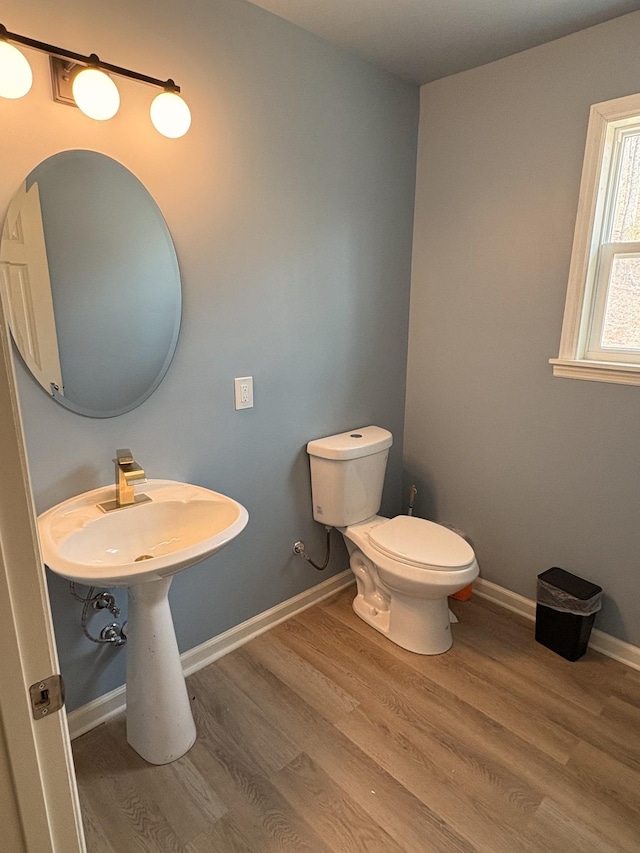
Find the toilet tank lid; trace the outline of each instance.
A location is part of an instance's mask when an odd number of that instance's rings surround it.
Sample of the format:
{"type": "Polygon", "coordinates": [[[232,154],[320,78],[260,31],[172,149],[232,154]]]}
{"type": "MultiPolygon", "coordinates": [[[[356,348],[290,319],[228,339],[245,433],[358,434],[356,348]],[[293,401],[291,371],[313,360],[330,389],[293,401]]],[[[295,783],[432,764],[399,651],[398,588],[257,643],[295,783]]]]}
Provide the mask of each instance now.
{"type": "Polygon", "coordinates": [[[392,435],[388,430],[375,426],[369,426],[311,441],[307,445],[308,455],[337,460],[345,460],[358,458],[380,452],[390,447],[394,441],[392,435]]]}

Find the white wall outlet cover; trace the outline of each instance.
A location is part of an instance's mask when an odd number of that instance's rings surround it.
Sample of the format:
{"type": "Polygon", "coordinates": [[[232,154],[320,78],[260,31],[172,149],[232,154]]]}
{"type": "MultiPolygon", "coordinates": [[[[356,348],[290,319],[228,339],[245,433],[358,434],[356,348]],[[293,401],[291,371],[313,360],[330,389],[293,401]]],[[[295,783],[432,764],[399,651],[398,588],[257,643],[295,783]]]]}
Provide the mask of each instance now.
{"type": "Polygon", "coordinates": [[[234,385],[235,407],[236,410],[249,408],[253,407],[253,376],[234,378],[234,385]]]}

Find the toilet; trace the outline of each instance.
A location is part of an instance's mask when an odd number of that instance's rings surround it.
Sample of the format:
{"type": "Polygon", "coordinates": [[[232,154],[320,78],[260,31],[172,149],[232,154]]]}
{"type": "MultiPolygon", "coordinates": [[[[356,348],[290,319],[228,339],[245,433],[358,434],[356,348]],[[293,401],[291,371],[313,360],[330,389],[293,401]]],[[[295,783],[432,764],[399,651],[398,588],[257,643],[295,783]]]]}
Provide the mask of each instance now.
{"type": "Polygon", "coordinates": [[[389,519],[379,516],[386,465],[393,438],[389,431],[375,425],[311,441],[306,445],[310,460],[313,513],[314,519],[327,527],[337,527],[344,536],[357,585],[353,608],[357,615],[397,645],[418,654],[433,655],[446,652],[452,645],[448,596],[470,584],[480,574],[473,550],[466,540],[448,528],[420,518],[402,515],[389,519]]]}

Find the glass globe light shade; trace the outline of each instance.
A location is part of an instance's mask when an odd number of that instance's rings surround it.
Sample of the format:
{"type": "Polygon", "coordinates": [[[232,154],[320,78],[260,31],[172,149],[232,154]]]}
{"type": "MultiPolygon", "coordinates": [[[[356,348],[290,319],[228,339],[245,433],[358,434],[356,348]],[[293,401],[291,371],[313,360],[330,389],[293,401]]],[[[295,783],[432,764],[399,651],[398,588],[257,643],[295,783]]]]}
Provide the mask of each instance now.
{"type": "Polygon", "coordinates": [[[120,103],[120,95],[114,82],[106,73],[96,68],[89,67],[84,69],[75,76],[72,86],[73,97],[80,110],[89,117],[98,120],[106,120],[111,118],[117,113],[120,103]]]}
{"type": "Polygon", "coordinates": [[[11,99],[18,99],[27,94],[31,88],[33,77],[29,63],[20,51],[14,46],[5,41],[0,41],[0,96],[11,99]]]}
{"type": "Polygon", "coordinates": [[[169,138],[178,138],[187,133],[191,123],[191,116],[189,108],[180,95],[174,92],[166,91],[155,97],[151,105],[150,114],[153,125],[161,134],[169,138]]]}

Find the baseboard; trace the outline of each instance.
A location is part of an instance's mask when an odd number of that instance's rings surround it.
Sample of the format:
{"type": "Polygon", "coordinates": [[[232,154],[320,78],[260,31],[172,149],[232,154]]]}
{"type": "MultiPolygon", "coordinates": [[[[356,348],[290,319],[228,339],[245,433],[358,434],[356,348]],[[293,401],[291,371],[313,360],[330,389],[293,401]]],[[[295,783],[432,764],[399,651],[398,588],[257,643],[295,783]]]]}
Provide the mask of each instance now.
{"type": "MultiPolygon", "coordinates": [[[[473,585],[474,593],[530,620],[535,621],[536,602],[484,579],[478,578],[473,585]]],[[[590,640],[589,647],[636,670],[640,670],[640,648],[618,639],[598,629],[593,629],[590,640]]]]}
{"type": "Polygon", "coordinates": [[[292,616],[300,613],[355,582],[355,578],[350,568],[332,577],[309,589],[238,625],[181,655],[185,676],[190,675],[266,631],[274,627],[292,616]]]}
{"type": "MultiPolygon", "coordinates": [[[[355,579],[351,570],[347,570],[337,575],[333,576],[311,588],[263,612],[194,648],[182,654],[181,659],[185,676],[190,675],[259,635],[289,618],[300,613],[353,583],[355,579]]],[[[71,739],[78,737],[125,710],[126,705],[126,689],[123,685],[68,713],[67,718],[71,739]]]]}
{"type": "Polygon", "coordinates": [[[72,711],[67,713],[67,720],[70,736],[72,740],[86,733],[102,723],[107,721],[122,711],[126,706],[126,690],[124,685],[111,691],[72,711]]]}

